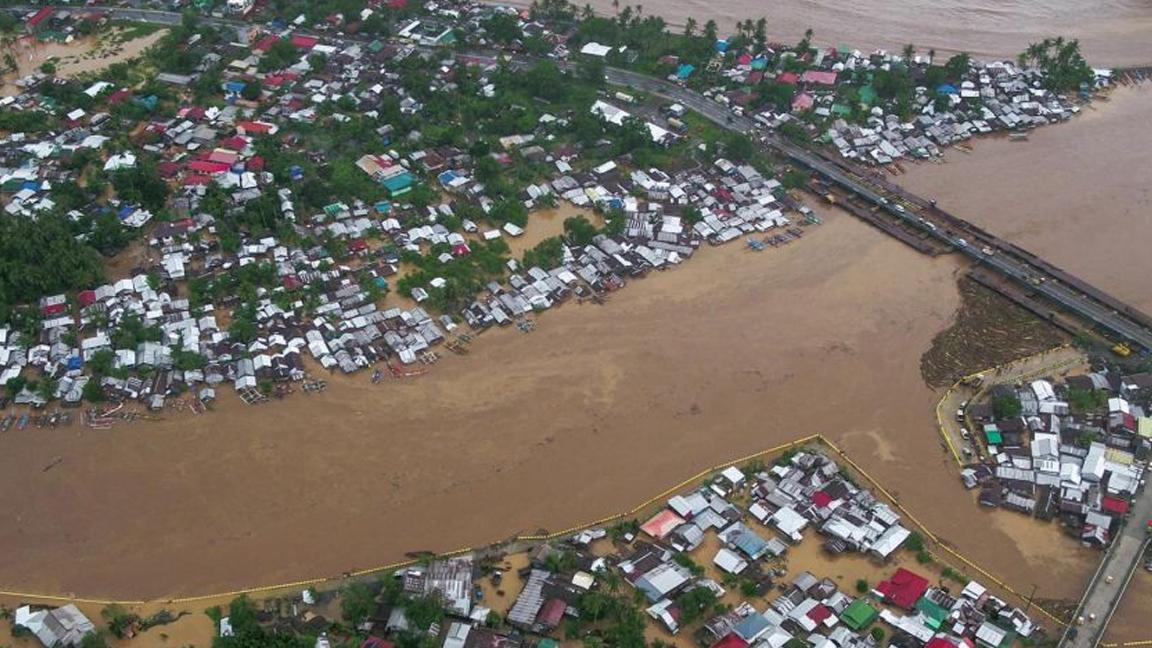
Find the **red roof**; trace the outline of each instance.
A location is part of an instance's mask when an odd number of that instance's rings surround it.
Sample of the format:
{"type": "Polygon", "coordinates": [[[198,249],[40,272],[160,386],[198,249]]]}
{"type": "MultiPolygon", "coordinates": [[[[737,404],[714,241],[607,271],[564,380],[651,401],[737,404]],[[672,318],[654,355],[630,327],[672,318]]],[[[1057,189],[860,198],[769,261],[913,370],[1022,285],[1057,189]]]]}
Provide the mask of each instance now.
{"type": "Polygon", "coordinates": [[[659,539],[663,538],[678,526],[685,520],[669,509],[664,509],[646,522],[640,527],[643,532],[654,538],[659,539]]]}
{"type": "Polygon", "coordinates": [[[50,7],[44,7],[36,12],[33,16],[28,19],[26,24],[30,27],[35,27],[52,15],[54,8],[50,7]]]}
{"type": "Polygon", "coordinates": [[[157,165],[157,171],[162,177],[169,178],[173,177],[178,174],[180,167],[178,164],[170,161],[163,161],[157,165]]]}
{"type": "Polygon", "coordinates": [[[285,289],[290,291],[299,288],[302,284],[298,277],[294,275],[286,275],[282,280],[282,285],[285,289]]]}
{"type": "Polygon", "coordinates": [[[205,108],[198,106],[194,106],[181,110],[181,115],[187,119],[194,120],[203,119],[206,114],[205,108]]]}
{"type": "Polygon", "coordinates": [[[367,243],[363,238],[353,239],[354,240],[349,241],[348,246],[349,251],[356,252],[365,250],[369,247],[367,243]]]}
{"type": "Polygon", "coordinates": [[[359,648],[394,648],[394,644],[391,642],[379,637],[372,636],[363,641],[359,648]]]}
{"type": "Polygon", "coordinates": [[[220,145],[224,148],[236,151],[242,151],[247,146],[247,142],[243,137],[237,136],[233,136],[220,142],[220,145]]]}
{"type": "Polygon", "coordinates": [[[537,621],[540,624],[551,627],[555,627],[559,625],[567,608],[567,604],[561,599],[554,598],[548,600],[544,605],[538,614],[537,621]]]}
{"type": "Polygon", "coordinates": [[[929,586],[928,580],[917,574],[900,567],[889,580],[881,582],[876,588],[883,596],[894,604],[906,610],[912,610],[917,602],[923,595],[929,586]]]}
{"type": "Polygon", "coordinates": [[[406,8],[407,4],[407,0],[388,0],[387,4],[390,8],[395,9],[401,9],[406,8]]]}
{"type": "Polygon", "coordinates": [[[791,105],[793,110],[807,110],[812,108],[814,104],[814,98],[807,93],[801,91],[793,100],[791,105]]]}
{"type": "Polygon", "coordinates": [[[833,500],[833,498],[823,491],[818,491],[813,494],[812,500],[814,505],[821,508],[829,505],[833,500]]]}
{"type": "Polygon", "coordinates": [[[737,60],[738,65],[750,65],[752,58],[750,54],[744,53],[739,56],[737,60]]]}
{"type": "Polygon", "coordinates": [[[254,50],[265,52],[269,50],[273,44],[275,44],[279,37],[275,35],[267,35],[256,43],[253,48],[254,50]]]}
{"type": "Polygon", "coordinates": [[[266,164],[264,158],[260,156],[254,156],[248,160],[246,164],[246,169],[250,171],[256,172],[264,170],[266,164]]]}
{"type": "Polygon", "coordinates": [[[795,85],[799,78],[794,72],[783,72],[777,76],[777,81],[781,83],[795,85]]]}
{"type": "Polygon", "coordinates": [[[290,40],[293,46],[297,47],[299,49],[310,50],[318,44],[319,39],[315,37],[303,35],[293,35],[290,40]]]}
{"type": "Polygon", "coordinates": [[[747,78],[747,83],[752,84],[758,84],[763,80],[764,74],[762,71],[756,70],[751,72],[750,72],[747,78]]]}
{"type": "Polygon", "coordinates": [[[1124,514],[1128,512],[1129,508],[1129,501],[1117,497],[1109,496],[1104,496],[1102,503],[1102,508],[1106,511],[1118,514],[1124,514]]]}
{"type": "Polygon", "coordinates": [[[85,290],[78,293],[77,298],[78,304],[82,307],[86,307],[92,305],[96,300],[96,294],[94,290],[85,290]]]}
{"type": "Polygon", "coordinates": [[[214,149],[204,158],[210,161],[230,165],[235,163],[240,158],[235,152],[221,149],[214,149]]]}
{"type": "Polygon", "coordinates": [[[837,78],[837,72],[831,71],[808,70],[802,73],[801,79],[803,82],[820,85],[834,85],[837,78]]]}
{"type": "Polygon", "coordinates": [[[194,160],[188,164],[188,169],[200,173],[219,173],[228,171],[232,165],[222,162],[217,162],[206,160],[194,160]]]}
{"type": "Polygon", "coordinates": [[[183,182],[184,186],[207,185],[212,182],[212,178],[209,176],[197,174],[192,174],[187,176],[186,176],[183,182]]]}
{"type": "Polygon", "coordinates": [[[957,645],[947,639],[939,637],[934,637],[926,644],[924,648],[957,648],[957,645]]]}
{"type": "Polygon", "coordinates": [[[822,604],[816,604],[807,614],[808,618],[817,624],[821,624],[832,615],[832,611],[827,607],[822,604]]]}
{"type": "Polygon", "coordinates": [[[262,134],[267,133],[272,129],[272,124],[264,122],[250,121],[241,121],[236,124],[237,131],[247,134],[262,134]]]}
{"type": "Polygon", "coordinates": [[[747,648],[749,644],[742,638],[734,633],[730,633],[711,646],[714,648],[747,648]]]}
{"type": "Polygon", "coordinates": [[[42,307],[42,314],[45,316],[56,316],[67,312],[68,306],[66,302],[62,302],[57,304],[46,305],[42,307]]]}

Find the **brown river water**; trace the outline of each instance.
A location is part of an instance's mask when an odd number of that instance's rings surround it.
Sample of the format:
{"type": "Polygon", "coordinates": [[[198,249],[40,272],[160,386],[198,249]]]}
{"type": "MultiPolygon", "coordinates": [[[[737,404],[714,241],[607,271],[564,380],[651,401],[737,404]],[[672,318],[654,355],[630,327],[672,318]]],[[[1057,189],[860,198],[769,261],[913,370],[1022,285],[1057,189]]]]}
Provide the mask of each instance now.
{"type": "MultiPolygon", "coordinates": [[[[644,14],[660,15],[672,25],[683,25],[688,18],[695,18],[701,26],[711,18],[721,26],[721,36],[737,22],[764,17],[767,21],[769,39],[794,44],[808,28],[813,29],[815,43],[869,50],[879,48],[897,50],[912,42],[924,54],[932,47],[940,54],[965,51],[979,57],[1013,58],[1031,42],[1055,35],[1079,39],[1090,62],[1096,65],[1152,65],[1152,4],[1147,0],[896,0],[777,0],[771,3],[755,0],[648,0],[644,2],[621,0],[619,6],[641,4],[644,14]]],[[[614,11],[612,0],[586,0],[599,13],[610,14],[614,11]]],[[[512,0],[509,4],[527,6],[532,0],[512,0]]]]}
{"type": "Polygon", "coordinates": [[[428,376],[373,386],[366,375],[335,379],[328,392],[252,408],[230,399],[215,413],[99,431],[81,429],[11,432],[0,439],[0,573],[6,587],[105,596],[162,597],[334,574],[394,561],[415,550],[449,550],[599,518],[627,508],[708,466],[818,431],[838,441],[941,535],[1013,583],[1037,583],[1046,598],[1073,596],[1091,567],[1079,546],[1020,516],[980,511],[957,483],[933,427],[934,394],[919,378],[919,358],[935,333],[947,325],[958,303],[954,259],[929,260],[844,214],[830,213],[826,223],[789,247],[754,254],[737,245],[705,249],[685,267],[654,275],[612,296],[605,306],[569,304],[543,316],[534,334],[503,330],[481,336],[469,357],[447,357],[428,376]]]}
{"type": "MultiPolygon", "coordinates": [[[[370,384],[366,375],[333,379],[329,392],[254,408],[228,399],[213,413],[112,429],[9,432],[0,438],[0,588],[133,598],[196,594],[338,573],[402,559],[406,552],[483,544],[542,528],[555,529],[617,512],[712,464],[818,431],[837,441],[940,535],[1021,590],[1036,584],[1038,598],[1076,597],[1095,558],[1054,530],[1014,514],[976,508],[950,471],[932,423],[936,396],[919,378],[919,358],[958,306],[955,259],[928,260],[843,214],[827,214],[827,223],[788,248],[752,254],[737,245],[705,250],[683,268],[657,274],[613,296],[606,306],[569,304],[540,318],[539,331],[526,335],[506,330],[483,335],[467,358],[449,357],[428,375],[405,383],[370,384]]],[[[1146,310],[1152,310],[1149,198],[1152,88],[1124,89],[1071,123],[1039,131],[1028,142],[982,141],[971,155],[951,153],[946,164],[919,166],[897,180],[940,200],[945,207],[1024,244],[1146,310]]],[[[911,1],[841,3],[784,1],[768,16],[773,37],[791,40],[811,24],[819,41],[865,47],[906,43],[1008,56],[1038,37],[1055,33],[1079,37],[1097,64],[1152,62],[1152,3],[1144,2],[985,2],[981,5],[911,1]]],[[[695,3],[646,4],[644,12],[728,20],[765,11],[759,4],[695,3]]]]}

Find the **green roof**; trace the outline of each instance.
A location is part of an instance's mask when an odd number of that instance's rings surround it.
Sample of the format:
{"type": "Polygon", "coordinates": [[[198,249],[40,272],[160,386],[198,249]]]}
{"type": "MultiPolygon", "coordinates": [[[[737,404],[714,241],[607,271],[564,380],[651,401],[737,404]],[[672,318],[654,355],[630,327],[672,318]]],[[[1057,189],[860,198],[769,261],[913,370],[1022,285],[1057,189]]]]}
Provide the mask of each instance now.
{"type": "Polygon", "coordinates": [[[988,444],[993,445],[998,445],[1002,443],[1003,439],[1002,434],[994,424],[984,425],[984,432],[988,444]]]}
{"type": "Polygon", "coordinates": [[[922,613],[925,618],[926,624],[933,630],[939,629],[948,615],[948,611],[926,597],[922,597],[915,605],[915,609],[922,613]]]}
{"type": "Polygon", "coordinates": [[[844,104],[837,103],[832,106],[831,111],[836,114],[844,116],[850,115],[852,111],[850,107],[844,104]]]}
{"type": "Polygon", "coordinates": [[[409,173],[405,172],[390,177],[382,181],[383,186],[394,196],[403,194],[410,190],[413,182],[415,178],[409,173]]]}
{"type": "Polygon", "coordinates": [[[557,648],[558,646],[557,642],[553,639],[549,638],[544,638],[537,644],[537,648],[557,648]]]}
{"type": "Polygon", "coordinates": [[[871,104],[877,99],[877,94],[873,86],[870,84],[862,87],[858,90],[858,97],[861,102],[867,104],[871,104]]]}
{"type": "Polygon", "coordinates": [[[860,598],[852,602],[840,615],[841,620],[852,630],[858,631],[866,627],[875,621],[878,616],[878,611],[864,599],[860,598]]]}

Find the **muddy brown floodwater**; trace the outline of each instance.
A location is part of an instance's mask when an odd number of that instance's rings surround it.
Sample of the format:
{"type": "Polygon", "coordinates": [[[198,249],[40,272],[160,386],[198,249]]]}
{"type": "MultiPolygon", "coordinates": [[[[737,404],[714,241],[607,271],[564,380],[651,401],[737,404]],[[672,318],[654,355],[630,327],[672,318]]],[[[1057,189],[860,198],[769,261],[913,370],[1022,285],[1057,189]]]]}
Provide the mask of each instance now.
{"type": "MultiPolygon", "coordinates": [[[[1083,51],[1093,65],[1152,65],[1152,5],[1146,0],[888,0],[777,0],[769,3],[750,0],[650,0],[643,2],[620,0],[619,7],[641,5],[644,15],[657,15],[679,28],[690,18],[696,18],[701,30],[708,19],[717,21],[721,38],[733,32],[736,22],[764,17],[769,40],[795,44],[809,27],[814,30],[814,42],[822,45],[845,46],[866,51],[883,47],[896,52],[911,42],[923,56],[934,47],[939,57],[963,50],[979,58],[1013,59],[1031,42],[1054,36],[1080,39],[1083,51]]],[[[614,15],[613,0],[591,0],[587,2],[601,15],[614,15]]],[[[510,5],[529,6],[532,0],[511,0],[510,5]]]]}
{"type": "Polygon", "coordinates": [[[1062,125],[1034,130],[1025,143],[1005,139],[979,140],[971,154],[949,151],[946,164],[920,164],[895,181],[923,196],[936,199],[942,207],[1020,245],[1147,312],[1152,311],[1152,255],[1147,252],[1152,236],[1152,147],[1152,84],[1120,88],[1112,92],[1110,100],[1062,125]]]}
{"type": "Polygon", "coordinates": [[[323,395],[294,395],[285,402],[247,408],[231,397],[213,414],[102,430],[12,431],[0,439],[0,573],[6,588],[128,598],[159,598],[329,575],[403,559],[405,552],[484,544],[543,528],[558,529],[625,509],[706,466],[819,431],[838,441],[940,534],[1012,583],[1037,583],[1048,599],[1076,595],[1090,566],[1076,545],[1021,517],[980,511],[955,481],[932,425],[935,395],[920,381],[919,360],[934,334],[948,324],[958,303],[955,259],[929,260],[843,214],[827,214],[827,223],[789,247],[754,254],[737,245],[705,249],[686,266],[650,277],[612,296],[607,306],[569,304],[540,318],[539,330],[527,335],[504,329],[481,336],[469,356],[448,358],[419,380],[371,385],[366,375],[337,379],[323,395]]]}

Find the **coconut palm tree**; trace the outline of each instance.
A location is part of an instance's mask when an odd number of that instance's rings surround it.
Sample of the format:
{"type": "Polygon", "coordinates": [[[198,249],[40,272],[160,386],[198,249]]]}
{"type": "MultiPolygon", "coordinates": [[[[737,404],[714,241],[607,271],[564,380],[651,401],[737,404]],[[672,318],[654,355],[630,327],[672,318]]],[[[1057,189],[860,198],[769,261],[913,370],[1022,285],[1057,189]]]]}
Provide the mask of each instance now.
{"type": "Polygon", "coordinates": [[[916,50],[915,46],[910,43],[905,45],[902,51],[903,57],[906,62],[911,62],[915,54],[916,50]]]}
{"type": "Polygon", "coordinates": [[[698,24],[695,18],[689,17],[685,24],[684,31],[684,35],[689,38],[694,37],[698,24]]]}
{"type": "Polygon", "coordinates": [[[936,50],[934,49],[929,49],[928,54],[928,64],[931,65],[934,63],[934,59],[936,54],[936,50]]]}

